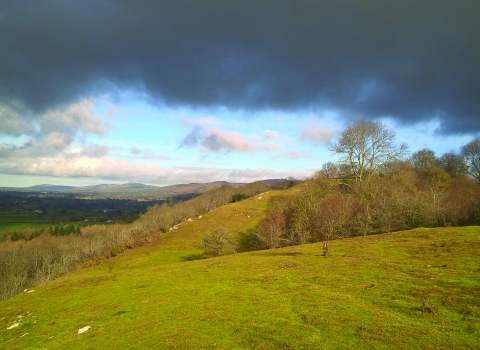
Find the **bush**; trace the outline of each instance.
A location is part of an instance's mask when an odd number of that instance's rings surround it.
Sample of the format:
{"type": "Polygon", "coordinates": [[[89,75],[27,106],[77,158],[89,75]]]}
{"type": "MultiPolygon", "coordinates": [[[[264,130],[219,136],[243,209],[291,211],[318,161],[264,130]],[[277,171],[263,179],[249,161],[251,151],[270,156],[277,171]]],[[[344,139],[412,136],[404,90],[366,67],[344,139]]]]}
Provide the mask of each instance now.
{"type": "Polygon", "coordinates": [[[232,203],[238,202],[243,200],[249,198],[246,194],[237,194],[233,195],[230,201],[232,203]]]}
{"type": "Polygon", "coordinates": [[[235,253],[238,245],[236,243],[232,233],[227,227],[221,227],[206,233],[203,240],[202,246],[204,250],[206,255],[217,256],[221,254],[226,254],[235,253]]]}

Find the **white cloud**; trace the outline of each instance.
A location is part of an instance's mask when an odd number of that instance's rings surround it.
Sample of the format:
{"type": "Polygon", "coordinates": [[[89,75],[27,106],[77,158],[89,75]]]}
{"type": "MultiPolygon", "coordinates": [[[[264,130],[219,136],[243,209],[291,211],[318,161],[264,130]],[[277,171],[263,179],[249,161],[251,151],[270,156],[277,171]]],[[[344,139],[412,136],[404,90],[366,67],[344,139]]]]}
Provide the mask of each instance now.
{"type": "Polygon", "coordinates": [[[188,134],[184,138],[178,147],[195,147],[200,146],[200,152],[205,153],[218,153],[223,152],[227,153],[231,152],[252,153],[259,151],[277,151],[285,148],[281,142],[272,142],[273,139],[278,137],[278,132],[267,129],[262,136],[254,135],[246,137],[235,131],[230,132],[216,127],[210,130],[206,131],[197,126],[188,134]]]}
{"type": "Polygon", "coordinates": [[[235,152],[233,151],[248,153],[254,152],[254,148],[252,142],[237,132],[228,132],[224,130],[218,128],[214,128],[204,134],[203,138],[200,143],[202,152],[235,152]]]}
{"type": "Polygon", "coordinates": [[[333,134],[331,130],[328,129],[323,127],[318,127],[310,126],[303,130],[300,136],[301,139],[309,140],[310,141],[316,146],[323,144],[325,145],[329,143],[331,138],[333,134]]]}
{"type": "Polygon", "coordinates": [[[106,156],[95,158],[72,152],[69,156],[64,155],[56,157],[22,158],[0,158],[0,173],[8,174],[53,176],[62,177],[89,177],[129,182],[140,182],[158,184],[172,184],[181,183],[222,181],[237,182],[251,182],[264,179],[275,178],[285,178],[292,176],[299,178],[303,178],[312,174],[313,170],[291,171],[276,171],[268,169],[231,169],[209,168],[175,167],[168,168],[153,164],[134,164],[106,156]]]}

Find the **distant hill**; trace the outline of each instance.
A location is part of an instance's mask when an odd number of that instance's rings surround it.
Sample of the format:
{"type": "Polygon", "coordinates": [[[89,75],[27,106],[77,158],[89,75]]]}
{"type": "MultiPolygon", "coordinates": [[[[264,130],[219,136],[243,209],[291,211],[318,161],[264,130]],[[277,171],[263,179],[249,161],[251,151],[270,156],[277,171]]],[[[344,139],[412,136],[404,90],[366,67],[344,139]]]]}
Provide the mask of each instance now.
{"type": "MultiPolygon", "coordinates": [[[[27,189],[30,191],[69,191],[78,187],[73,186],[64,186],[56,185],[43,184],[39,185],[32,186],[25,188],[21,188],[22,189],[27,189]]],[[[20,190],[20,188],[14,188],[16,189],[14,190],[20,190]]]]}
{"type": "Polygon", "coordinates": [[[78,187],[73,188],[68,190],[69,192],[82,193],[108,193],[129,192],[135,192],[141,190],[147,190],[159,188],[156,186],[145,185],[140,183],[127,183],[125,184],[104,184],[88,186],[78,187]]]}
{"type": "MultiPolygon", "coordinates": [[[[226,185],[241,186],[246,183],[232,183],[224,181],[216,181],[208,183],[200,183],[180,184],[165,186],[155,186],[138,183],[114,184],[105,184],[75,187],[76,186],[64,186],[44,184],[21,188],[7,187],[0,188],[0,190],[8,191],[37,192],[50,192],[77,193],[84,196],[97,197],[128,198],[158,198],[175,197],[183,195],[198,195],[218,187],[226,185]]],[[[281,183],[285,179],[268,179],[263,181],[269,185],[281,183]]]]}

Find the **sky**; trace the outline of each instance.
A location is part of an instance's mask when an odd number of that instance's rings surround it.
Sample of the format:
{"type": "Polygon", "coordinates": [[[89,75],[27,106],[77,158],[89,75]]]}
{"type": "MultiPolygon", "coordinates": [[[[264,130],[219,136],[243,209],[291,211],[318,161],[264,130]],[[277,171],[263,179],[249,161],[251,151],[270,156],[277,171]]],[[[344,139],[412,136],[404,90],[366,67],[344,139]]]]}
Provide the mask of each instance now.
{"type": "Polygon", "coordinates": [[[430,147],[439,156],[447,152],[459,152],[461,146],[480,134],[480,2],[476,0],[379,0],[293,1],[155,0],[2,0],[0,6],[0,186],[20,187],[46,183],[78,186],[108,183],[140,182],[159,186],[182,183],[219,181],[250,182],[262,179],[294,177],[300,179],[310,176],[326,162],[338,160],[329,148],[347,126],[361,119],[382,122],[396,133],[397,143],[408,143],[411,152],[430,147]]]}

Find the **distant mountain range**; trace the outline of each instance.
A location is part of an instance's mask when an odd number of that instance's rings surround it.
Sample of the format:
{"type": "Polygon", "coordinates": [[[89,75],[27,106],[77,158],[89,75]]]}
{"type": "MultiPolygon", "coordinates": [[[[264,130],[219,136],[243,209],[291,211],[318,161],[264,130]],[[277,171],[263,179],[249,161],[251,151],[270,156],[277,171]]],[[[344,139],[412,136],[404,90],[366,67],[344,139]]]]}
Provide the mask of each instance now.
{"type": "MultiPolygon", "coordinates": [[[[51,192],[74,193],[85,195],[130,195],[152,197],[158,196],[162,197],[169,196],[174,196],[182,194],[200,194],[208,191],[214,188],[226,185],[242,186],[245,183],[231,183],[224,181],[216,181],[208,183],[200,183],[180,184],[160,187],[156,186],[147,185],[139,183],[113,184],[104,184],[78,187],[72,186],[64,186],[44,184],[27,187],[18,188],[12,187],[0,187],[0,190],[8,191],[37,192],[51,192]]],[[[283,179],[268,179],[263,181],[268,184],[274,184],[286,181],[283,179]]]]}

